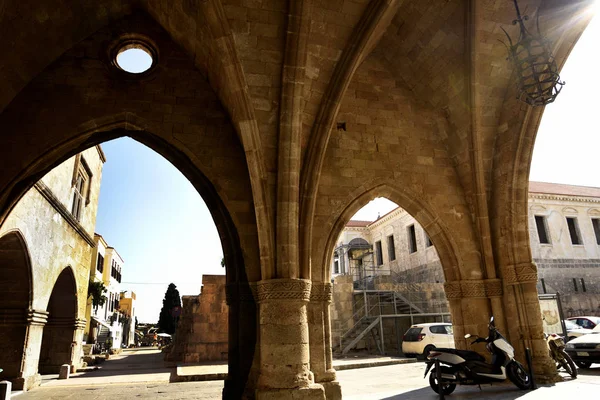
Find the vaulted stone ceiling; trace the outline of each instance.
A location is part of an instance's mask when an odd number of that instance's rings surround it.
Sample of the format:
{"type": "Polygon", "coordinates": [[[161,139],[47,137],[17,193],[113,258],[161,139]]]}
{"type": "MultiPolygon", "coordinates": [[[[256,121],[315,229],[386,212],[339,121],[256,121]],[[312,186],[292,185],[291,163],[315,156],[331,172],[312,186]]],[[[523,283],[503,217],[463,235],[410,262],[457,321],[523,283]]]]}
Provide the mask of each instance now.
{"type": "MultiPolygon", "coordinates": [[[[332,126],[356,72],[369,59],[385,65],[394,80],[394,87],[378,86],[377,90],[395,92],[398,99],[410,99],[412,107],[426,109],[439,124],[435,134],[443,141],[475,218],[488,218],[485,210],[490,199],[486,194],[493,190],[493,166],[504,162],[499,149],[508,149],[517,145],[497,133],[520,129],[517,122],[526,118],[525,106],[514,101],[513,85],[510,80],[511,68],[506,59],[502,26],[514,37],[518,29],[510,24],[515,15],[511,0],[441,0],[423,1],[393,0],[319,0],[291,2],[280,0],[126,0],[38,1],[0,0],[0,111],[4,110],[24,87],[69,49],[103,27],[136,12],[146,13],[159,24],[184,51],[207,79],[228,112],[245,150],[254,187],[255,202],[265,209],[264,223],[273,227],[276,203],[283,198],[277,194],[281,157],[282,131],[300,123],[300,154],[294,154],[290,168],[293,175],[302,175],[300,187],[301,213],[311,218],[322,164],[332,126]]],[[[534,14],[539,6],[540,24],[553,43],[559,64],[563,62],[590,18],[584,11],[592,0],[521,0],[523,13],[534,14]]]]}

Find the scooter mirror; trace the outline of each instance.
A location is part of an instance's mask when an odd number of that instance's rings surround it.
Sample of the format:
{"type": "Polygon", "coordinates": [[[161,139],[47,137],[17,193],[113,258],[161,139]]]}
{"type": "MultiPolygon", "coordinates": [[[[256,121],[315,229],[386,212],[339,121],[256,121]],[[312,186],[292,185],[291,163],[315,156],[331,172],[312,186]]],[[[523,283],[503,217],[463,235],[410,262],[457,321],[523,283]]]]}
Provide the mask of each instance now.
{"type": "Polygon", "coordinates": [[[467,334],[463,337],[466,339],[470,338],[472,335],[471,334],[467,334]]]}

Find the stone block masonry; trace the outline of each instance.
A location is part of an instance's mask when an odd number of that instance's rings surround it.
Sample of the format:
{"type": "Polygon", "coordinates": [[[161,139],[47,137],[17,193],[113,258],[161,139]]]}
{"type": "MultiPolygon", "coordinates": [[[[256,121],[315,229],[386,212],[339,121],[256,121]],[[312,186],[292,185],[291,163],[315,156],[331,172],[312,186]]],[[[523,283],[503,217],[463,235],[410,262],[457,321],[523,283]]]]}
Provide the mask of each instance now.
{"type": "Polygon", "coordinates": [[[228,307],[226,303],[225,289],[226,279],[224,275],[203,275],[201,295],[195,296],[182,296],[182,312],[171,351],[165,355],[165,361],[169,362],[190,363],[198,363],[208,361],[226,361],[228,354],[228,307]]]}

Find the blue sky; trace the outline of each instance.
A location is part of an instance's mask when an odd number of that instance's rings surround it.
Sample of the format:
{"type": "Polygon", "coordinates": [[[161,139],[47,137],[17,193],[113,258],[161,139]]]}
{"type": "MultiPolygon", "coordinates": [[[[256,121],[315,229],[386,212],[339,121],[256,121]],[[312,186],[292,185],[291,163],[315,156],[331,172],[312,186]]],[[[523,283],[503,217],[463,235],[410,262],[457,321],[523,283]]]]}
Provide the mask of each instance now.
{"type": "Polygon", "coordinates": [[[222,250],[217,231],[211,216],[202,199],[195,189],[183,175],[162,156],[138,142],[128,138],[122,138],[101,144],[108,160],[104,166],[96,228],[96,232],[102,235],[110,246],[114,247],[125,261],[121,286],[121,290],[133,290],[137,295],[137,313],[139,322],[156,322],[168,283],[175,283],[181,295],[192,295],[200,292],[202,274],[225,274],[224,269],[220,265],[222,250]]]}
{"type": "MultiPolygon", "coordinates": [[[[224,269],[220,267],[222,249],[214,223],[202,199],[185,177],[160,155],[131,139],[124,138],[102,144],[108,159],[104,167],[96,231],[121,254],[125,261],[122,290],[134,290],[138,296],[137,314],[140,321],[156,323],[167,283],[174,282],[182,295],[199,293],[202,274],[224,274],[224,269]]],[[[600,82],[595,73],[600,60],[597,44],[600,40],[600,19],[595,18],[580,39],[561,73],[566,84],[556,102],[546,107],[535,144],[530,180],[600,187],[600,176],[595,164],[600,142],[600,126],[597,121],[600,82]]],[[[396,207],[390,200],[380,198],[374,200],[357,213],[352,219],[373,220],[396,207]]],[[[136,71],[145,60],[125,57],[120,63],[133,63],[129,68],[136,71]]]]}

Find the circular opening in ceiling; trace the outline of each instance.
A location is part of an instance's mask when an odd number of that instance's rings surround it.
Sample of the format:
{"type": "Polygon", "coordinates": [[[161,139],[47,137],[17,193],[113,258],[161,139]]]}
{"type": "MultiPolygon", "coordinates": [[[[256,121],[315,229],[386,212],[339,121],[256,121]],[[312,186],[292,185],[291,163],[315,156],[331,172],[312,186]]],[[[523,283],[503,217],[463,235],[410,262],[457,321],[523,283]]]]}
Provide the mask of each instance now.
{"type": "Polygon", "coordinates": [[[138,74],[145,72],[151,68],[154,60],[151,54],[143,48],[137,47],[124,47],[118,54],[116,58],[116,62],[119,68],[129,73],[138,74]]]}

